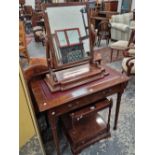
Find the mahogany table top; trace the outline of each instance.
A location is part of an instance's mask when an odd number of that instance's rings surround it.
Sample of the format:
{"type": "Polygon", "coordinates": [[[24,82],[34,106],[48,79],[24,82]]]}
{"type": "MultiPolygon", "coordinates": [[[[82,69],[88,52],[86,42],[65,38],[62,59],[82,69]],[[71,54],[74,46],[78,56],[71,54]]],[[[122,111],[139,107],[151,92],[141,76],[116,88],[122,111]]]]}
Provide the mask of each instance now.
{"type": "Polygon", "coordinates": [[[61,106],[61,105],[79,98],[84,96],[93,94],[94,93],[108,88],[114,86],[128,81],[130,79],[126,75],[119,72],[109,67],[105,66],[106,71],[109,72],[109,75],[99,80],[88,83],[71,89],[65,91],[61,91],[53,93],[50,90],[44,80],[45,79],[37,79],[31,82],[31,86],[33,94],[36,100],[39,111],[42,112],[56,107],[61,106]]]}

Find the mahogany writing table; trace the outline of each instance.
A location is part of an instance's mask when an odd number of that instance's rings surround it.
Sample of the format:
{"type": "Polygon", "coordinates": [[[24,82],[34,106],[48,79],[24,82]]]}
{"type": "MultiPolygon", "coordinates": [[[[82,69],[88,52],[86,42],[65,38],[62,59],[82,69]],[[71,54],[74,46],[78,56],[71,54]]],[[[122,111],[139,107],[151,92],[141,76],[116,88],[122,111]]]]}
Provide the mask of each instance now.
{"type": "Polygon", "coordinates": [[[117,98],[115,115],[114,128],[115,130],[117,127],[117,122],[118,118],[121,99],[121,97],[123,93],[129,79],[127,76],[109,67],[105,66],[106,71],[110,74],[99,80],[91,82],[75,88],[64,91],[52,93],[51,94],[50,90],[43,79],[38,79],[34,80],[31,82],[31,86],[32,92],[37,103],[38,108],[40,112],[44,112],[45,110],[48,114],[48,117],[50,122],[54,141],[56,148],[57,154],[60,155],[59,142],[57,134],[57,119],[64,114],[80,108],[93,103],[96,101],[117,93],[117,98]]]}

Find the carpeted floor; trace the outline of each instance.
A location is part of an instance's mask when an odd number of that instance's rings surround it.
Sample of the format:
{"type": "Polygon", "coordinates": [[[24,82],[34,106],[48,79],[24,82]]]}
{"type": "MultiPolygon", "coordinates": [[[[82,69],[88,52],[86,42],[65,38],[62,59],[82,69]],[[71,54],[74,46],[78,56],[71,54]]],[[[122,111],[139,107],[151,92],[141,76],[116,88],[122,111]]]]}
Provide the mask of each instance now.
{"type": "MultiPolygon", "coordinates": [[[[134,150],[135,142],[135,81],[134,77],[131,77],[128,84],[126,89],[122,97],[119,119],[118,124],[118,129],[115,131],[112,129],[114,121],[115,108],[115,101],[112,110],[111,121],[111,136],[109,139],[105,139],[98,142],[88,147],[81,152],[80,155],[134,155],[135,153],[135,148],[134,150]]],[[[35,136],[24,146],[22,147],[20,151],[20,155],[42,155],[38,141],[36,136],[35,136]]],[[[104,62],[108,65],[114,68],[119,71],[121,71],[121,60],[120,60],[122,57],[121,52],[118,58],[117,59],[114,55],[114,61],[116,61],[112,63],[108,63],[110,60],[110,51],[108,47],[103,48],[105,49],[98,49],[98,52],[101,52],[103,57],[104,62]]],[[[47,155],[56,155],[55,148],[53,143],[51,134],[50,129],[46,129],[43,133],[43,139],[45,148],[47,155]]],[[[66,139],[61,130],[60,129],[59,134],[61,140],[60,143],[62,154],[63,155],[71,155],[70,148],[68,143],[66,139]]],[[[44,117],[41,117],[38,121],[43,131],[44,128],[45,129],[44,117]]],[[[29,51],[30,55],[36,55],[38,54],[34,54],[35,49],[33,52],[29,51]]],[[[110,97],[112,97],[114,101],[116,100],[116,95],[114,95],[110,97]]],[[[31,50],[35,47],[39,46],[41,45],[36,45],[34,46],[30,45],[32,49],[31,50]]]]}

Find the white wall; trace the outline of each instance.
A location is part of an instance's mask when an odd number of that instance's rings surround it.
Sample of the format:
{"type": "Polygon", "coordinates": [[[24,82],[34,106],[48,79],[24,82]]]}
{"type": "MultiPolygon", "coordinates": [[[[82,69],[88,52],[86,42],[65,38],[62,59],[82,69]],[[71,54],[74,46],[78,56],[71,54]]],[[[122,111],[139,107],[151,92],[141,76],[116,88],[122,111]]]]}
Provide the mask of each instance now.
{"type": "Polygon", "coordinates": [[[31,5],[34,10],[35,8],[35,0],[26,0],[25,3],[25,5],[31,5]]]}
{"type": "Polygon", "coordinates": [[[135,9],[135,0],[132,0],[132,5],[131,10],[135,9]]]}

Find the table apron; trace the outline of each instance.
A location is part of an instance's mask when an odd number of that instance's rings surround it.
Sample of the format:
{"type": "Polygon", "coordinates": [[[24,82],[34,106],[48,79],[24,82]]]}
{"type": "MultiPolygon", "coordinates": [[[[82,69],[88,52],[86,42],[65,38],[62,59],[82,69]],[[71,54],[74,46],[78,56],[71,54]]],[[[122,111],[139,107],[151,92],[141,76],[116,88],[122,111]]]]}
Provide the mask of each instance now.
{"type": "Polygon", "coordinates": [[[51,114],[51,116],[55,116],[54,117],[62,115],[66,113],[70,112],[79,108],[81,108],[87,105],[92,104],[92,103],[105,98],[109,96],[120,92],[121,93],[123,92],[124,88],[123,86],[122,88],[122,84],[121,84],[114,86],[94,93],[80,98],[78,99],[73,100],[75,101],[71,101],[58,107],[50,109],[49,111],[51,114]]]}

